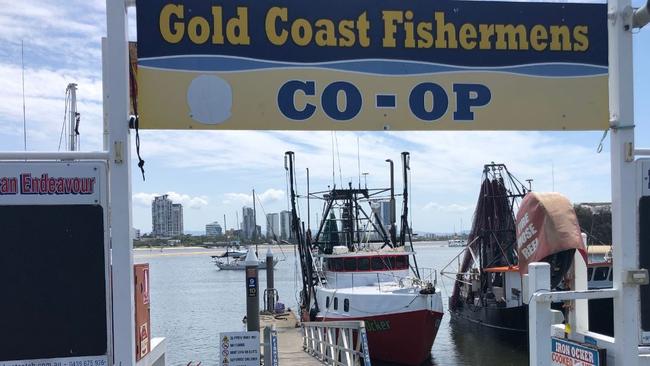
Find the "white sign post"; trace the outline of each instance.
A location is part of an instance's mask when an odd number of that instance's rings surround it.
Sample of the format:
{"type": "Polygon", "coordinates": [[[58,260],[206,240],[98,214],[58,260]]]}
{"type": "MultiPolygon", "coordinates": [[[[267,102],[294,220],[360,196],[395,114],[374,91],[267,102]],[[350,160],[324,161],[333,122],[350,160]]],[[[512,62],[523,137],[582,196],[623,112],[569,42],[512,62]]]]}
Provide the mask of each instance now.
{"type": "Polygon", "coordinates": [[[220,333],[220,351],[220,366],[259,366],[260,362],[260,345],[259,332],[224,332],[220,333]]]}

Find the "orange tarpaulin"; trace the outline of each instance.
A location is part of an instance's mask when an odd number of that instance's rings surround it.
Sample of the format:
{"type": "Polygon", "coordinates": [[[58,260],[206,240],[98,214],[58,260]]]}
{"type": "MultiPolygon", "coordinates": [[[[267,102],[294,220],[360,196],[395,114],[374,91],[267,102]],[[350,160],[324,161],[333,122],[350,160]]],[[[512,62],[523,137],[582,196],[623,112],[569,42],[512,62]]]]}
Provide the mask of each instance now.
{"type": "Polygon", "coordinates": [[[516,217],[519,270],[521,274],[527,273],[529,263],[542,261],[549,256],[566,250],[577,249],[582,255],[586,262],[587,258],[586,249],[582,240],[581,233],[576,214],[572,205],[567,198],[558,193],[550,193],[530,192],[523,199],[516,217]]]}

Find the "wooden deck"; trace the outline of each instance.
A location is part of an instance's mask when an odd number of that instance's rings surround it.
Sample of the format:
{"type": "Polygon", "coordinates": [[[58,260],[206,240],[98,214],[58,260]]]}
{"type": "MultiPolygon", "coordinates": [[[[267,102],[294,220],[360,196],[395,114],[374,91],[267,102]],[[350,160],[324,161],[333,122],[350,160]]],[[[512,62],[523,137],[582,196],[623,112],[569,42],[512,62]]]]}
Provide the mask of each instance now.
{"type": "MultiPolygon", "coordinates": [[[[287,315],[276,317],[265,315],[260,316],[261,327],[265,327],[274,325],[278,335],[279,365],[303,366],[313,366],[322,364],[319,360],[311,356],[303,351],[302,344],[303,344],[301,331],[298,320],[293,312],[289,311],[287,315]]],[[[260,331],[263,335],[263,330],[260,331]]]]}

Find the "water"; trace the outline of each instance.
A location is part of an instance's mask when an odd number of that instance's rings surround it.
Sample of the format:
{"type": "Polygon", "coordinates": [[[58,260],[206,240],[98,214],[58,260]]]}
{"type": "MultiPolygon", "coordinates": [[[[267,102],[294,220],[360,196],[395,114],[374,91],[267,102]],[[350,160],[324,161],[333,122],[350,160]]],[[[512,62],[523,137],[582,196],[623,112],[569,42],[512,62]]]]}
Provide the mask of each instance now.
{"type": "MultiPolygon", "coordinates": [[[[162,256],[159,250],[136,251],[135,261],[150,263],[152,335],[167,337],[167,363],[174,366],[186,366],[189,361],[201,361],[203,365],[218,365],[219,332],[243,330],[242,319],[245,313],[244,271],[219,271],[212,262],[207,249],[165,249],[162,256]]],[[[450,322],[450,316],[446,312],[432,350],[432,365],[527,365],[528,354],[521,339],[510,339],[481,326],[459,322],[450,322]]],[[[280,295],[280,301],[295,310],[297,304],[296,295],[301,286],[299,274],[292,247],[283,247],[284,256],[277,247],[273,247],[274,252],[277,257],[286,259],[278,263],[275,272],[275,283],[280,295]]],[[[440,270],[458,254],[461,248],[449,248],[442,242],[416,244],[417,257],[419,266],[440,270]]],[[[445,309],[447,309],[447,299],[452,289],[452,281],[438,276],[438,290],[442,292],[445,309]]],[[[262,293],[266,283],[264,271],[260,271],[260,288],[262,293]]],[[[265,255],[266,249],[261,249],[260,254],[265,255]]],[[[456,269],[455,262],[451,268],[456,269]]]]}

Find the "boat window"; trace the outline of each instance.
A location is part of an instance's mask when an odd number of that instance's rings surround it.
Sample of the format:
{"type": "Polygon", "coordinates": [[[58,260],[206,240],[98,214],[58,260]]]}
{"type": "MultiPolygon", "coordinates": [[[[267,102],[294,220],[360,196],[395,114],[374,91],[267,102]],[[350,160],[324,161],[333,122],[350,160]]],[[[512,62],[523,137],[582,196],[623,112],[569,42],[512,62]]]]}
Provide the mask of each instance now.
{"type": "Polygon", "coordinates": [[[332,259],[334,263],[333,268],[336,271],[342,271],[343,269],[343,259],[341,258],[334,258],[332,259]]]}
{"type": "Polygon", "coordinates": [[[338,298],[336,297],[334,297],[334,310],[338,310],[338,298]]]}
{"type": "Polygon", "coordinates": [[[609,274],[608,280],[611,281],[613,281],[613,269],[610,269],[609,274]]]}
{"type": "Polygon", "coordinates": [[[372,257],[372,270],[385,270],[386,268],[382,257],[372,257]]]}
{"type": "Polygon", "coordinates": [[[357,259],[355,258],[345,258],[344,261],[344,267],[345,271],[356,271],[357,267],[357,259]]]}
{"type": "Polygon", "coordinates": [[[345,312],[349,312],[349,299],[344,299],[344,310],[345,312]]]}
{"type": "Polygon", "coordinates": [[[326,308],[329,309],[330,303],[330,298],[328,295],[326,298],[326,308]]]}
{"type": "Polygon", "coordinates": [[[597,267],[595,270],[594,277],[594,281],[602,281],[607,279],[608,277],[609,268],[607,267],[597,267]]]}
{"type": "Polygon", "coordinates": [[[387,266],[387,269],[394,269],[395,267],[395,257],[391,257],[393,256],[389,257],[384,257],[384,261],[387,266]]]}
{"type": "Polygon", "coordinates": [[[395,262],[395,269],[407,269],[408,267],[408,256],[402,255],[401,256],[397,256],[395,262]]]}
{"type": "Polygon", "coordinates": [[[358,270],[361,271],[366,271],[370,270],[370,259],[367,257],[363,257],[358,259],[358,270]]]}
{"type": "Polygon", "coordinates": [[[593,267],[589,267],[588,270],[588,280],[589,282],[592,278],[593,271],[593,267]]]}

